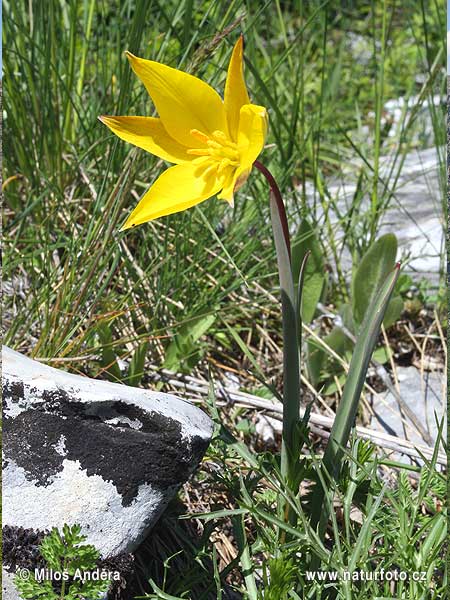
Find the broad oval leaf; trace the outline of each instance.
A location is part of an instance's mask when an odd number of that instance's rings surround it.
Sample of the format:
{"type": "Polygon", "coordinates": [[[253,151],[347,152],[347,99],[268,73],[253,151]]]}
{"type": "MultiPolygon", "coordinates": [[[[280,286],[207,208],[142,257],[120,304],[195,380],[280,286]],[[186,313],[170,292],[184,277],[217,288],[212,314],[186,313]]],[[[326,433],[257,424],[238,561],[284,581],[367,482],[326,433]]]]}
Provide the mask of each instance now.
{"type": "Polygon", "coordinates": [[[367,309],[383,283],[394,268],[396,260],[397,248],[397,239],[394,233],[388,233],[377,240],[372,244],[363,257],[352,279],[352,301],[353,317],[356,328],[358,329],[363,321],[367,309]]]}
{"type": "Polygon", "coordinates": [[[296,236],[292,244],[292,268],[295,286],[297,286],[302,262],[308,250],[310,255],[305,267],[303,288],[301,298],[301,318],[303,322],[310,323],[314,316],[316,309],[318,303],[321,299],[326,279],[321,248],[316,236],[314,230],[307,220],[303,219],[296,236]]]}

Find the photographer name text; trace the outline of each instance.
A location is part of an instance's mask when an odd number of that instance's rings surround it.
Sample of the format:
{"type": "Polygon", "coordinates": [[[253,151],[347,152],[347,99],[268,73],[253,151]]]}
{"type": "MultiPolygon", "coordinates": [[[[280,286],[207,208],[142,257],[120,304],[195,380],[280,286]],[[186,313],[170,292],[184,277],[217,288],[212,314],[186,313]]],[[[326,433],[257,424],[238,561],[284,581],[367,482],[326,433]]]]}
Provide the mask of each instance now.
{"type": "Polygon", "coordinates": [[[96,569],[88,571],[85,571],[81,569],[76,569],[72,574],[67,571],[56,571],[52,569],[40,568],[34,568],[34,577],[36,581],[79,581],[83,582],[90,581],[120,581],[121,577],[119,571],[112,571],[100,569],[96,569]]]}

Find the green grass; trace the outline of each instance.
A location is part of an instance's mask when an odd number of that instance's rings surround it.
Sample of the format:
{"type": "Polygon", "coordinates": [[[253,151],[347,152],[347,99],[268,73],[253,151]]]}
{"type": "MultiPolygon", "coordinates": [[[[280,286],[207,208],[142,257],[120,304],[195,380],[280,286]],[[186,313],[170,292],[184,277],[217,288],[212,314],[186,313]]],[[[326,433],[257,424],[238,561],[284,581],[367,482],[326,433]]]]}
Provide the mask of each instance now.
{"type": "MultiPolygon", "coordinates": [[[[286,200],[292,224],[306,217],[316,231],[324,259],[333,269],[328,300],[335,306],[349,298],[349,284],[340,259],[345,248],[356,266],[376,236],[381,217],[390,206],[406,153],[425,144],[417,117],[425,101],[444,91],[444,19],[438,2],[408,1],[318,3],[269,1],[223,2],[126,0],[122,2],[49,0],[22,5],[5,0],[3,14],[5,45],[3,89],[4,253],[4,343],[35,357],[63,361],[51,363],[74,371],[140,385],[151,364],[208,375],[209,370],[251,369],[253,386],[261,391],[268,381],[280,390],[279,363],[275,349],[281,341],[275,251],[271,238],[267,187],[256,170],[237,196],[234,210],[215,198],[194,209],[120,234],[118,230],[131,209],[164,167],[161,161],[114,138],[96,118],[101,114],[153,114],[153,108],[143,87],[130,72],[124,50],[191,71],[222,91],[231,48],[241,30],[245,35],[246,77],[252,100],[269,108],[270,124],[267,146],[260,158],[274,173],[286,200]],[[344,178],[347,167],[353,166],[359,182],[351,215],[343,214],[335,224],[329,214],[339,209],[327,186],[331,178],[344,178]],[[404,115],[393,138],[382,116],[385,101],[402,96],[418,98],[411,112],[404,115]],[[396,159],[388,176],[380,180],[380,158],[392,151],[396,159]],[[361,48],[355,56],[349,47],[355,33],[361,48]],[[312,203],[305,202],[310,184],[317,188],[312,203]],[[250,348],[264,348],[256,361],[250,348]],[[117,357],[132,367],[120,370],[117,357]],[[361,209],[365,197],[371,198],[368,210],[361,209]]],[[[229,508],[245,507],[245,514],[227,516],[242,557],[224,568],[205,532],[187,572],[194,578],[167,575],[179,558],[152,573],[155,586],[176,597],[189,597],[189,586],[200,585],[197,598],[220,597],[220,584],[234,573],[233,583],[250,599],[265,578],[265,598],[348,598],[390,597],[389,587],[307,584],[294,573],[303,572],[315,538],[305,519],[306,506],[293,499],[301,536],[280,547],[276,541],[273,504],[280,483],[270,471],[272,457],[254,452],[254,463],[216,439],[198,476],[233,499],[229,508]],[[284,596],[283,580],[297,590],[284,596]]],[[[407,569],[419,558],[428,570],[442,569],[442,557],[433,541],[439,534],[437,511],[418,517],[419,498],[409,506],[403,474],[396,485],[383,492],[372,455],[365,461],[347,463],[366,494],[357,505],[371,524],[362,528],[347,517],[333,524],[332,537],[321,549],[322,565],[330,570],[357,561],[358,568],[397,563],[407,569]],[[405,525],[398,540],[393,539],[399,521],[405,525]]],[[[396,588],[397,598],[441,598],[438,583],[435,592],[424,586],[396,588]]],[[[433,144],[444,147],[443,114],[440,107],[430,106],[433,144]]],[[[441,478],[431,464],[432,480],[427,491],[430,500],[441,498],[441,478]]],[[[349,507],[357,491],[347,480],[338,491],[349,507]]],[[[445,186],[444,155],[440,152],[441,182],[445,186]]],[[[227,423],[234,430],[235,418],[227,423]]]]}
{"type": "Polygon", "coordinates": [[[387,484],[380,475],[380,464],[370,443],[353,439],[338,486],[329,534],[323,544],[308,524],[308,492],[304,493],[302,502],[291,500],[300,525],[293,529],[276,518],[277,497],[282,491],[279,471],[271,453],[253,454],[250,460],[243,444],[223,435],[218,437],[201,472],[199,484],[205,499],[200,498],[199,505],[210,506],[219,497],[222,503],[215,509],[182,516],[182,520],[175,520],[184,507],[173,506],[142,549],[140,559],[152,581],[150,598],[165,598],[162,591],[174,598],[218,599],[215,561],[221,562],[214,553],[214,547],[223,555],[228,552],[221,533],[227,537],[232,533],[237,548],[246,548],[246,553],[229,562],[222,570],[220,579],[224,599],[233,589],[242,593],[242,597],[268,600],[307,598],[319,599],[330,598],[363,600],[367,598],[441,599],[446,597],[445,554],[447,549],[445,515],[441,508],[445,502],[446,477],[437,471],[433,458],[423,469],[413,468],[414,479],[412,485],[408,471],[401,471],[387,484]],[[312,575],[308,560],[314,553],[321,558],[319,571],[329,573],[339,572],[342,582],[321,581],[318,575],[312,575]],[[384,578],[382,572],[405,573],[392,590],[392,583],[384,578]],[[279,527],[291,534],[289,542],[279,543],[279,527]],[[358,573],[361,579],[344,580],[343,572],[358,573]],[[367,573],[366,581],[362,579],[361,572],[367,573]]]}
{"type": "MultiPolygon", "coordinates": [[[[9,322],[5,341],[46,357],[88,355],[98,350],[94,325],[105,318],[112,329],[116,352],[125,356],[141,337],[172,334],[183,322],[221,307],[221,319],[235,321],[240,311],[226,300],[234,293],[259,303],[251,282],[273,285],[274,251],[269,241],[267,189],[256,173],[241,193],[233,213],[222,202],[212,201],[187,214],[177,215],[125,235],[117,230],[136,200],[163,169],[156,159],[111,137],[97,119],[98,114],[152,114],[152,109],[143,86],[132,76],[123,53],[125,49],[184,68],[195,67],[195,72],[221,89],[231,45],[242,28],[246,37],[247,79],[253,100],[270,108],[270,133],[263,159],[274,172],[288,200],[290,213],[306,214],[315,224],[315,207],[305,207],[304,184],[313,180],[319,192],[315,202],[325,210],[336,201],[327,195],[325,175],[339,173],[341,163],[363,157],[357,203],[366,191],[372,194],[371,209],[352,218],[350,228],[343,214],[343,243],[336,241],[341,232],[327,220],[321,241],[325,255],[336,264],[338,278],[337,295],[347,295],[339,258],[343,244],[351,250],[355,262],[362,256],[389,201],[404,153],[410,148],[413,126],[406,120],[397,149],[398,160],[390,181],[375,187],[378,159],[384,136],[379,127],[382,99],[421,93],[421,102],[442,83],[438,68],[421,85],[409,73],[427,73],[428,63],[442,52],[437,9],[429,9],[427,43],[431,45],[425,57],[421,43],[404,51],[405,39],[424,39],[424,30],[417,2],[390,13],[386,24],[379,5],[370,19],[370,4],[337,12],[325,3],[313,9],[301,4],[256,3],[245,6],[233,1],[225,8],[221,2],[193,3],[107,3],[51,1],[48,5],[33,4],[31,14],[12,3],[5,2],[5,35],[9,45],[5,60],[4,99],[5,246],[6,280],[18,276],[27,286],[27,310],[9,322]],[[379,41],[365,65],[358,65],[347,47],[348,31],[368,31],[379,41]],[[375,110],[374,141],[354,148],[352,134],[371,109],[375,110]],[[219,35],[234,22],[235,27],[227,37],[219,35]],[[220,237],[214,231],[223,224],[225,231],[220,237]],[[205,249],[213,254],[205,265],[205,249]],[[386,64],[381,74],[380,59],[386,64]]],[[[150,354],[156,358],[163,354],[164,342],[151,339],[150,354]]],[[[434,115],[436,133],[440,131],[438,114],[434,115]]],[[[219,321],[216,328],[227,334],[219,321]]]]}

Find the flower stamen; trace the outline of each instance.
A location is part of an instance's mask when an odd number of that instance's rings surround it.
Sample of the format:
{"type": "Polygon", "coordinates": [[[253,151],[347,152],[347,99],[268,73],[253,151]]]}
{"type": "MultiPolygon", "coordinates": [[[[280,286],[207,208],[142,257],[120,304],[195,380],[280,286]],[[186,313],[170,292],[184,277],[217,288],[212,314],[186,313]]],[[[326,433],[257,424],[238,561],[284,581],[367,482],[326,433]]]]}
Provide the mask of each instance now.
{"type": "Polygon", "coordinates": [[[218,169],[221,171],[227,166],[235,167],[239,165],[239,154],[236,143],[228,139],[226,135],[223,131],[217,130],[210,136],[196,129],[191,129],[190,133],[194,138],[200,141],[208,147],[204,148],[191,148],[187,150],[188,154],[196,156],[203,156],[213,160],[215,164],[219,163],[218,169]]]}
{"type": "Polygon", "coordinates": [[[207,149],[188,149],[187,152],[187,154],[191,155],[202,156],[208,156],[210,155],[210,151],[207,149]]]}
{"type": "Polygon", "coordinates": [[[207,135],[200,131],[196,129],[192,129],[191,131],[190,129],[190,134],[195,138],[200,141],[206,144],[208,142],[209,138],[207,135]]]}
{"type": "Polygon", "coordinates": [[[223,146],[234,148],[236,148],[236,143],[228,139],[224,132],[220,131],[221,130],[217,130],[213,132],[212,137],[217,141],[223,146]]]}

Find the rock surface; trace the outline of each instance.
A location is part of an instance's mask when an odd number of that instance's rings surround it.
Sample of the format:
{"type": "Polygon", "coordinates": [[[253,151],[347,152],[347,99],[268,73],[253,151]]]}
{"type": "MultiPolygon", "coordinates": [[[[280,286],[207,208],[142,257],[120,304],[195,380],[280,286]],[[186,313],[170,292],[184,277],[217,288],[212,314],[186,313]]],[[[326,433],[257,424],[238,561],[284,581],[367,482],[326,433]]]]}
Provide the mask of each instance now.
{"type": "MultiPolygon", "coordinates": [[[[406,155],[388,208],[381,219],[378,237],[391,231],[397,235],[399,246],[399,258],[404,264],[401,271],[409,274],[417,282],[424,278],[436,286],[444,268],[445,244],[445,232],[442,197],[442,187],[440,183],[440,165],[439,154],[443,153],[443,149],[430,148],[423,150],[415,150],[406,155]]],[[[354,195],[358,186],[358,160],[343,166],[343,177],[327,181],[327,188],[331,198],[333,198],[341,215],[351,214],[354,195]]],[[[390,174],[395,157],[385,155],[380,162],[380,176],[385,180],[391,180],[390,174]]],[[[343,235],[339,217],[330,204],[329,211],[330,221],[336,229],[336,240],[341,244],[343,235]]],[[[342,248],[341,265],[344,271],[351,271],[352,261],[348,248],[342,248]]],[[[307,200],[310,205],[314,205],[317,192],[313,184],[308,182],[306,186],[307,200]]],[[[316,216],[319,227],[323,225],[324,217],[323,211],[317,201],[316,216]]],[[[369,200],[366,195],[362,200],[359,209],[361,213],[369,210],[369,200]]]]}
{"type": "Polygon", "coordinates": [[[23,600],[19,593],[14,584],[14,575],[8,572],[4,569],[2,569],[2,600],[23,600]]]}
{"type": "MultiPolygon", "coordinates": [[[[413,366],[396,368],[399,384],[401,397],[405,401],[416,417],[421,425],[430,436],[434,443],[437,438],[438,429],[436,421],[440,422],[443,418],[445,413],[446,393],[446,379],[443,371],[434,371],[421,373],[419,369],[413,366]]],[[[370,428],[375,430],[384,431],[389,434],[408,439],[415,444],[421,445],[425,443],[421,435],[408,418],[404,417],[406,424],[400,419],[400,409],[393,393],[388,391],[383,395],[374,396],[373,405],[374,415],[371,420],[370,428]]],[[[392,458],[404,462],[410,462],[410,459],[395,452],[392,458]]],[[[444,420],[443,439],[446,439],[445,421],[444,420]]]]}
{"type": "Polygon", "coordinates": [[[80,523],[89,543],[94,544],[104,558],[134,550],[160,515],[171,498],[197,466],[209,443],[212,433],[212,421],[200,409],[172,395],[147,391],[70,374],[41,364],[3,347],[3,524],[42,531],[68,524],[80,523]]]}

